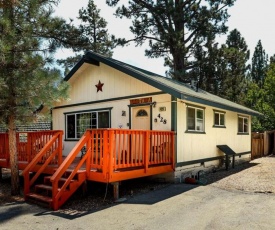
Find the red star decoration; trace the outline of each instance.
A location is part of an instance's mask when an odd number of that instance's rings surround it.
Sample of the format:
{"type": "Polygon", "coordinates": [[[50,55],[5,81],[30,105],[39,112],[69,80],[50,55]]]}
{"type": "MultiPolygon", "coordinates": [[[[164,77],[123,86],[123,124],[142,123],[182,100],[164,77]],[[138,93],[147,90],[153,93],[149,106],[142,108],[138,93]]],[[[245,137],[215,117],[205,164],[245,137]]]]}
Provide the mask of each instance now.
{"type": "Polygon", "coordinates": [[[97,89],[97,92],[102,91],[103,92],[102,88],[104,84],[105,83],[101,83],[99,79],[99,83],[96,85],[95,85],[97,89]]]}

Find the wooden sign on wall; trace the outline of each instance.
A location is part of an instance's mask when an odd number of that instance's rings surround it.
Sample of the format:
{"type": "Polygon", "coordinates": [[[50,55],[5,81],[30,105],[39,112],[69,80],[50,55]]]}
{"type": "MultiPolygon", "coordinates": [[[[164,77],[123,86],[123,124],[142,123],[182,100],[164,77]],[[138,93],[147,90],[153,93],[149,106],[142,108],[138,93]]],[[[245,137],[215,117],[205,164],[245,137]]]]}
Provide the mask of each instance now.
{"type": "Polygon", "coordinates": [[[144,98],[134,99],[130,100],[130,104],[132,105],[135,104],[139,104],[152,103],[152,97],[146,97],[148,98],[144,98]]]}

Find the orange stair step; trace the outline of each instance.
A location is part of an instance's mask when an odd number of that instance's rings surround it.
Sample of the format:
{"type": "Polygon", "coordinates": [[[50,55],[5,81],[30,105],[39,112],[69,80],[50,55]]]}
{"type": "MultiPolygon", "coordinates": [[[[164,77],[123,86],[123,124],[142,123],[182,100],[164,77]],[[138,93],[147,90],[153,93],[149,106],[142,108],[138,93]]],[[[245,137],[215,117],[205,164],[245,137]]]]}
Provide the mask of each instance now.
{"type": "Polygon", "coordinates": [[[35,185],[35,189],[36,188],[47,190],[52,190],[52,186],[43,184],[42,184],[35,185]]]}
{"type": "MultiPolygon", "coordinates": [[[[87,171],[84,169],[80,169],[76,172],[79,173],[84,173],[87,171]]],[[[72,172],[75,170],[73,169],[68,169],[64,172],[72,172]]]]}
{"type": "Polygon", "coordinates": [[[26,195],[26,197],[31,198],[35,200],[42,201],[40,202],[45,202],[50,204],[52,202],[52,198],[50,197],[45,196],[34,193],[30,193],[26,195]]]}
{"type": "MultiPolygon", "coordinates": [[[[44,183],[49,183],[50,181],[51,176],[48,176],[44,177],[44,183]]],[[[66,182],[67,178],[63,178],[63,177],[58,180],[61,182],[66,182]]],[[[74,179],[70,180],[73,182],[77,180],[74,179]]]]}

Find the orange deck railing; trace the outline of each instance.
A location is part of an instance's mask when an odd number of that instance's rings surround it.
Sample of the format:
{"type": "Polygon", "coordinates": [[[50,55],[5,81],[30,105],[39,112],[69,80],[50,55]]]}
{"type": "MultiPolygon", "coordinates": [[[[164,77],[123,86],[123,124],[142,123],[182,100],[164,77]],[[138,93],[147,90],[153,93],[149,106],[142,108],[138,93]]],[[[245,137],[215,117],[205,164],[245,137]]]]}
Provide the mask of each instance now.
{"type": "MultiPolygon", "coordinates": [[[[18,149],[18,161],[25,162],[23,169],[24,181],[24,189],[25,199],[30,193],[30,188],[42,173],[51,174],[50,181],[52,183],[51,190],[51,204],[56,211],[82,183],[86,180],[96,181],[106,183],[159,174],[174,171],[174,132],[168,131],[134,130],[112,129],[94,129],[87,130],[66,158],[62,161],[62,139],[63,131],[27,132],[21,133],[17,133],[18,149]],[[76,159],[81,153],[81,159],[76,159]],[[66,178],[62,177],[66,174],[66,178]],[[61,185],[60,181],[64,182],[61,185]]],[[[8,150],[8,138],[7,134],[0,134],[0,157],[8,161],[9,157],[8,150]]]]}
{"type": "Polygon", "coordinates": [[[174,170],[174,132],[170,131],[131,130],[115,129],[99,129],[95,130],[89,130],[90,133],[91,147],[89,159],[86,166],[88,179],[104,182],[111,182],[150,175],[172,171],[174,170]]]}
{"type": "Polygon", "coordinates": [[[119,129],[93,129],[91,130],[87,130],[80,140],[75,146],[51,178],[51,181],[53,185],[53,198],[58,199],[61,195],[63,190],[65,190],[67,185],[80,168],[86,170],[86,175],[88,180],[103,182],[107,183],[145,176],[174,171],[174,132],[170,131],[127,130],[119,129]],[[68,178],[68,183],[64,185],[61,189],[57,190],[58,181],[69,168],[72,172],[68,178]],[[76,157],[82,152],[82,159],[72,169],[72,165],[76,157]]]}
{"type": "Polygon", "coordinates": [[[8,139],[8,134],[6,133],[0,133],[0,167],[7,167],[10,158],[9,157],[8,139]]]}
{"type": "Polygon", "coordinates": [[[47,132],[47,135],[42,135],[35,133],[38,135],[29,135],[33,138],[30,142],[36,145],[31,148],[38,148],[34,151],[39,151],[39,153],[34,156],[31,161],[26,167],[23,172],[24,180],[24,195],[29,194],[30,188],[42,173],[45,173],[46,168],[50,165],[52,165],[56,168],[61,165],[62,161],[62,139],[63,131],[55,131],[53,132],[47,132]],[[30,177],[30,172],[35,172],[31,179],[30,177]]]}
{"type": "MultiPolygon", "coordinates": [[[[24,169],[28,163],[30,163],[34,158],[51,139],[56,133],[59,133],[63,131],[41,131],[37,132],[16,132],[17,148],[17,153],[19,168],[24,169]]],[[[0,166],[5,167],[9,167],[9,161],[10,157],[9,154],[8,133],[0,133],[0,166]]],[[[60,159],[56,158],[52,158],[51,164],[58,164],[59,160],[61,160],[62,155],[60,155],[60,159]]],[[[47,153],[40,161],[39,163],[44,163],[48,158],[47,153]]]]}
{"type": "MultiPolygon", "coordinates": [[[[50,180],[52,184],[52,191],[53,209],[56,210],[61,206],[64,201],[65,203],[65,199],[61,199],[64,194],[65,191],[77,173],[79,173],[79,169],[86,163],[87,166],[87,158],[89,161],[90,157],[90,132],[86,131],[82,137],[69,154],[65,159],[60,166],[56,171],[51,177],[50,180]],[[70,167],[79,153],[84,148],[86,149],[86,153],[74,167],[70,167]],[[66,178],[66,181],[61,185],[63,186],[59,187],[59,182],[61,178],[66,171],[68,174],[66,178]]],[[[80,186],[82,182],[79,183],[74,186],[80,186]]],[[[83,181],[86,180],[86,175],[83,179],[83,181]]],[[[66,195],[70,195],[72,194],[68,194],[66,195]]]]}

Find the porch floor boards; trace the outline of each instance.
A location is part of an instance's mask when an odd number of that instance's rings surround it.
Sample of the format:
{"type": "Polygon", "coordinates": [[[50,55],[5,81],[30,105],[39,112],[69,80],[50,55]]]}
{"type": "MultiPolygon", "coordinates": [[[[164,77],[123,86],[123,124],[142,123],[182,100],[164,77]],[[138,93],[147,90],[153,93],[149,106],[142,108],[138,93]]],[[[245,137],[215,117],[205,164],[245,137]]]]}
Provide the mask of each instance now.
{"type": "MultiPolygon", "coordinates": [[[[117,177],[118,181],[140,177],[148,176],[157,174],[161,173],[170,172],[171,170],[167,170],[167,167],[171,164],[165,163],[153,164],[153,163],[148,166],[149,171],[145,172],[144,170],[144,166],[140,166],[124,167],[126,165],[122,164],[120,168],[119,164],[114,170],[115,176],[121,175],[121,177],[117,177]],[[154,172],[152,173],[149,172],[154,172]]],[[[87,175],[86,180],[101,182],[106,182],[106,178],[104,178],[102,172],[102,168],[91,167],[89,172],[87,175]]],[[[58,169],[58,165],[52,164],[53,165],[48,165],[44,171],[44,175],[45,174],[53,175],[56,170],[58,169]]],[[[76,167],[81,160],[81,157],[76,157],[72,163],[68,168],[67,171],[70,171],[76,168],[76,167]]],[[[19,170],[23,170],[27,167],[28,163],[29,162],[23,161],[19,161],[18,164],[18,168],[19,170]]],[[[82,171],[86,171],[86,163],[84,162],[82,166],[81,166],[79,170],[82,171]]],[[[40,165],[37,165],[33,170],[33,172],[37,172],[40,168],[40,165]]],[[[4,164],[4,166],[0,164],[0,168],[10,168],[9,164],[5,166],[4,164]]],[[[62,162],[64,161],[66,157],[62,157],[62,162]]],[[[1,161],[3,159],[0,159],[0,163],[1,161]]]]}
{"type": "MultiPolygon", "coordinates": [[[[0,168],[10,168],[10,162],[6,162],[6,159],[0,159],[0,168]]],[[[29,163],[26,161],[18,161],[18,169],[20,170],[24,170],[29,163]]],[[[82,159],[80,157],[76,157],[70,166],[68,170],[73,169],[77,166],[78,162],[82,159]]],[[[58,165],[54,164],[50,164],[52,165],[48,165],[46,171],[47,172],[56,170],[58,167],[58,165]]],[[[80,170],[86,170],[85,163],[81,166],[80,170]]],[[[66,157],[62,157],[62,162],[63,162],[66,157]]]]}

